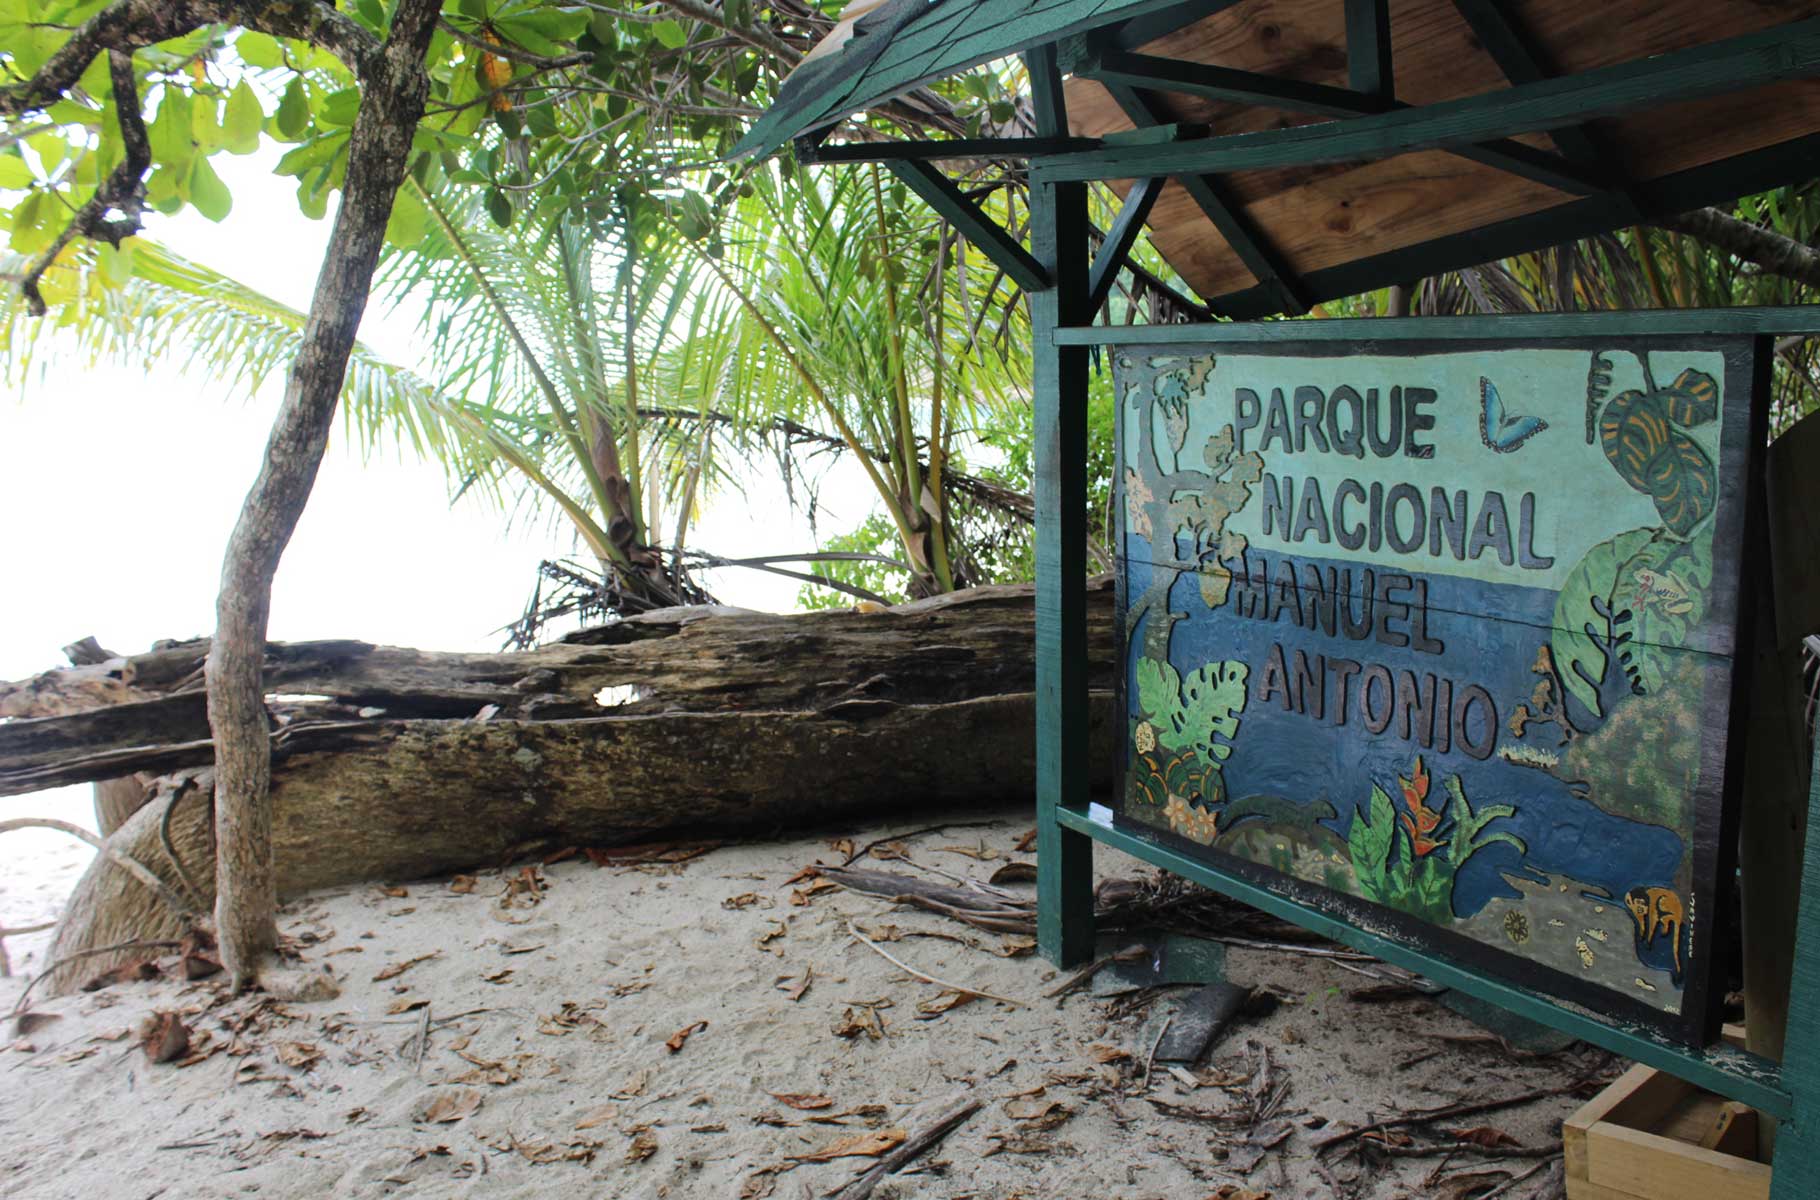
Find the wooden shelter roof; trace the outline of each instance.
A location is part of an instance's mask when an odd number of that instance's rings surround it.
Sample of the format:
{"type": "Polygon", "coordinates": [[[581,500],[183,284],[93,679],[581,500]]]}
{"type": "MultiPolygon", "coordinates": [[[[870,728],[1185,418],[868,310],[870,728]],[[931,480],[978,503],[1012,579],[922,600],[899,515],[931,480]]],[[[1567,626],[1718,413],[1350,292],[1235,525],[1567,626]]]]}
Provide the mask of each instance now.
{"type": "Polygon", "coordinates": [[[1135,200],[1156,248],[1217,313],[1263,316],[1806,179],[1820,158],[1820,0],[1018,0],[882,0],[835,32],[839,42],[806,61],[738,149],[767,152],[794,136],[804,157],[914,159],[920,171],[966,144],[917,143],[898,150],[820,144],[843,117],[912,88],[1015,52],[1049,54],[1065,81],[1066,125],[1021,145],[1001,140],[974,149],[1030,157],[1035,179],[1106,179],[1135,200]]]}

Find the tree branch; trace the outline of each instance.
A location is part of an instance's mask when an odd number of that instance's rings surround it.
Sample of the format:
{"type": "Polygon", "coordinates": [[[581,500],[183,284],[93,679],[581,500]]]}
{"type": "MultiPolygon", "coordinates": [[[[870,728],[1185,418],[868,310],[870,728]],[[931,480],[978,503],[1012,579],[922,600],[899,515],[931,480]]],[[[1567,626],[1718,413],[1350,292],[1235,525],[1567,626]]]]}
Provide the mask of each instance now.
{"type": "Polygon", "coordinates": [[[140,108],[131,51],[108,50],[117,122],[125,157],[50,246],[25,273],[20,288],[33,316],[43,316],[47,310],[39,286],[42,277],[72,238],[79,235],[102,240],[117,248],[122,240],[140,231],[144,200],[144,176],[150,167],[151,151],[140,108]]]}
{"type": "Polygon", "coordinates": [[[1811,288],[1820,289],[1820,253],[1793,239],[1771,230],[1751,224],[1711,206],[1656,221],[1660,227],[1685,234],[1727,254],[1760,267],[1766,272],[1811,288]]]}

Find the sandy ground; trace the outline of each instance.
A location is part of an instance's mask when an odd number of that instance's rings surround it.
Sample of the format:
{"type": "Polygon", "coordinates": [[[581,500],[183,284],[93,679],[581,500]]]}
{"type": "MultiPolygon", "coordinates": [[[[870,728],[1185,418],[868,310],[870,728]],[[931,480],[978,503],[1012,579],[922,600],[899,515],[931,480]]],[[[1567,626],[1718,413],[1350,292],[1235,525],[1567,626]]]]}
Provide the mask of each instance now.
{"type": "MultiPolygon", "coordinates": [[[[1520,1057],[1426,997],[1365,1002],[1378,981],[1305,954],[1232,948],[1228,976],[1278,996],[1275,1011],[1235,1026],[1194,1070],[1148,1064],[1149,1052],[1184,991],[1131,992],[1110,978],[1061,1002],[1043,998],[1058,976],[1015,939],[796,876],[893,830],[882,828],[720,848],[681,864],[601,868],[582,856],[532,869],[542,894],[526,888],[524,863],[477,875],[311,895],[285,908],[281,927],[307,963],[332,967],[340,995],[308,1004],[226,997],[217,982],[161,978],[43,1002],[55,1019],[19,1032],[9,1023],[0,1063],[0,1191],[11,1197],[621,1197],[825,1196],[872,1164],[875,1153],[969,1097],[983,1106],[942,1143],[878,1186],[874,1197],[1012,1198],[1471,1197],[1540,1166],[1504,1197],[1559,1196],[1558,1168],[1539,1157],[1486,1158],[1466,1146],[1416,1157],[1455,1130],[1494,1129],[1524,1147],[1559,1150],[1559,1121],[1583,1101],[1568,1094],[1419,1130],[1400,1156],[1342,1146],[1317,1162],[1317,1139],[1408,1110],[1555,1088],[1617,1066],[1584,1046],[1544,1059],[1520,1057]],[[158,1011],[175,1012],[194,1033],[189,1065],[149,1063],[135,1032],[158,1011]],[[921,972],[1023,1002],[961,1004],[854,940],[854,925],[921,972]]],[[[905,840],[909,859],[856,865],[984,878],[1010,860],[1029,819],[1014,815],[905,840]]],[[[1102,875],[1138,876],[1140,864],[1101,849],[1102,875]]],[[[9,1007],[22,981],[3,981],[9,1007]]]]}

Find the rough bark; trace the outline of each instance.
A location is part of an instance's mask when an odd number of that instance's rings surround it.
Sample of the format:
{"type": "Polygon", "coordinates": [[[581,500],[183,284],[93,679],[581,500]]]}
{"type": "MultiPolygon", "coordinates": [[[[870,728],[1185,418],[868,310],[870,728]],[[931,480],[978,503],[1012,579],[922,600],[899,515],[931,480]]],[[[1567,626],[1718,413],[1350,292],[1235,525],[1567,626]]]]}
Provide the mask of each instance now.
{"type": "Polygon", "coordinates": [[[423,111],[429,85],[423,62],[441,5],[435,0],[399,0],[384,48],[362,62],[360,106],[351,132],[346,180],[305,327],[259,473],[246,499],[225,554],[217,607],[217,626],[206,669],[209,717],[216,748],[217,936],[224,966],[236,988],[249,986],[276,943],[269,787],[271,750],[262,679],[271,585],[277,566],[310,494],[328,440],[343,380],[397,190],[404,180],[414,131],[423,111]]]}
{"type": "MultiPolygon", "coordinates": [[[[525,653],[483,654],[441,653],[344,641],[268,645],[263,684],[273,714],[279,753],[306,742],[324,722],[470,718],[489,708],[496,719],[551,720],[688,711],[813,711],[856,716],[898,704],[928,705],[1031,690],[1034,601],[1029,587],[976,588],[875,613],[832,612],[784,616],[707,608],[663,610],[578,634],[566,642],[525,653]]],[[[0,796],[118,776],[127,771],[163,773],[212,761],[209,733],[196,675],[210,648],[198,640],[85,667],[57,670],[17,683],[0,683],[0,714],[26,718],[42,712],[65,714],[0,725],[0,796]],[[70,713],[83,700],[96,708],[70,713]]],[[[1099,670],[1095,687],[1111,688],[1112,588],[1103,580],[1090,590],[1091,655],[1099,670]]]]}
{"type": "Polygon", "coordinates": [[[1715,208],[1707,207],[1655,222],[1662,227],[1688,235],[1722,252],[1759,267],[1766,272],[1812,288],[1820,289],[1820,252],[1772,230],[1756,226],[1715,208]]]}
{"type": "MultiPolygon", "coordinates": [[[[438,654],[344,642],[270,646],[266,687],[335,697],[301,705],[278,704],[271,790],[276,890],[281,895],[370,879],[400,880],[501,863],[516,853],[561,846],[605,846],[673,837],[757,834],[868,811],[906,820],[927,807],[1026,801],[1033,790],[1033,603],[1029,588],[993,588],[932,599],[877,614],[821,613],[792,616],[687,610],[649,615],[529,654],[438,654]],[[637,690],[609,708],[593,699],[602,686],[637,690]]],[[[207,652],[196,644],[70,671],[0,690],[0,696],[77,692],[111,674],[160,675],[184,690],[127,703],[135,711],[167,703],[189,723],[172,736],[204,735],[201,743],[102,747],[111,765],[182,751],[196,767],[169,779],[109,843],[159,876],[201,909],[212,903],[209,747],[183,660],[207,652]],[[170,838],[186,871],[178,872],[158,832],[167,804],[175,796],[170,838]]],[[[56,944],[56,954],[180,932],[180,923],[119,865],[99,858],[78,887],[56,944]]],[[[1110,772],[1114,666],[1111,589],[1103,583],[1090,594],[1096,766],[1110,772]]],[[[0,780],[42,729],[93,713],[0,725],[0,780]]],[[[87,960],[55,983],[71,987],[107,965],[87,960]]],[[[61,753],[93,758],[59,733],[61,753]]]]}

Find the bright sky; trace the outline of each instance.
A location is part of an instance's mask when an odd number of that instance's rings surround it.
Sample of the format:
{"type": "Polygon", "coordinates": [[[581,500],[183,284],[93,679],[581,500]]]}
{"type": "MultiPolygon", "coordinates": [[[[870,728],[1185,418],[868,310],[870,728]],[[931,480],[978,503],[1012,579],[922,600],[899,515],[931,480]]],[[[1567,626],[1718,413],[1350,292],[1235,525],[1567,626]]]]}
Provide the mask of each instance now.
{"type": "MultiPolygon", "coordinates": [[[[60,646],[90,633],[120,653],[146,649],[154,639],[209,633],[222,550],[260,456],[283,383],[275,378],[254,397],[231,394],[201,371],[86,369],[67,361],[0,407],[0,470],[8,516],[0,525],[0,678],[14,678],[61,663],[60,646]]],[[[575,554],[571,536],[548,520],[508,527],[504,514],[477,496],[450,507],[442,471],[404,450],[364,463],[337,436],[275,584],[270,633],[276,639],[343,637],[437,649],[497,649],[497,630],[523,610],[539,559],[575,554]]],[[[191,212],[148,220],[148,234],[299,309],[307,307],[329,226],[299,214],[290,182],[269,174],[276,153],[213,160],[235,197],[234,212],[218,226],[191,212]]],[[[704,549],[744,555],[811,549],[807,520],[788,513],[781,484],[755,478],[744,495],[726,494],[712,501],[690,542],[704,549]]],[[[752,571],[728,571],[708,583],[725,602],[778,610],[794,607],[796,583],[752,571]]],[[[844,530],[864,519],[869,503],[857,468],[834,472],[824,492],[823,532],[844,530]]],[[[392,360],[412,363],[415,314],[374,307],[362,327],[363,341],[392,360]]]]}

